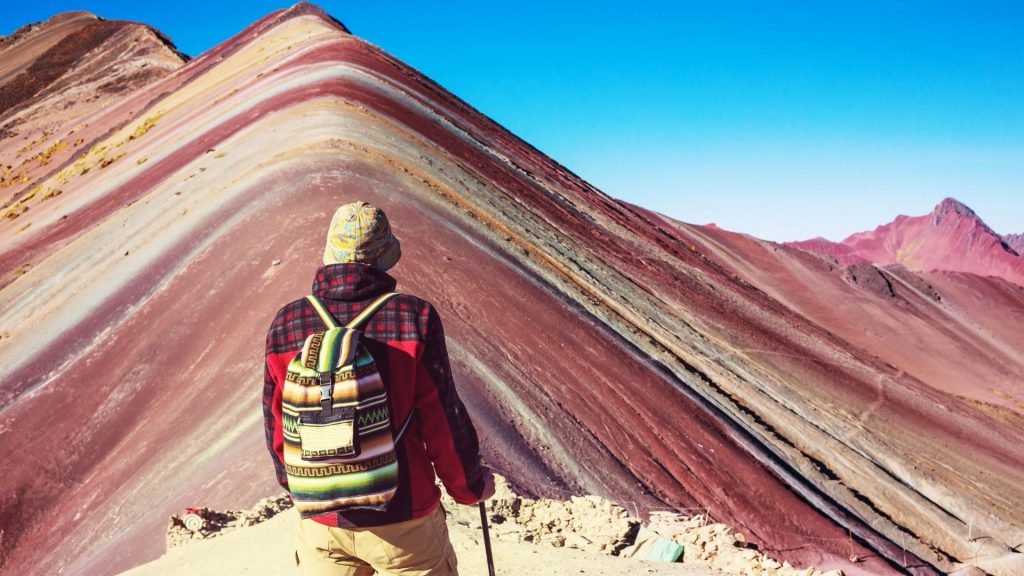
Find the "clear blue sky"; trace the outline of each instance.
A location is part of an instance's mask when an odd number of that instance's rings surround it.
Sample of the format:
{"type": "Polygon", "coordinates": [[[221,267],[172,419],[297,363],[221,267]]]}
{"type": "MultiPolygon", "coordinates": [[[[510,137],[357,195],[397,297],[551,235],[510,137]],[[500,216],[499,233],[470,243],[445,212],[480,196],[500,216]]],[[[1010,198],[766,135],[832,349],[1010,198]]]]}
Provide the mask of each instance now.
{"type": "MultiPolygon", "coordinates": [[[[472,2],[320,2],[321,6],[359,35],[404,60],[606,192],[688,222],[712,223],[772,240],[795,240],[821,235],[835,240],[893,219],[898,214],[923,215],[947,195],[971,205],[998,233],[1024,232],[1024,1],[749,1],[587,3],[522,1],[514,3],[472,2]]],[[[285,3],[270,2],[46,0],[8,3],[0,15],[0,35],[63,10],[85,9],[104,17],[142,21],[161,29],[185,52],[195,56],[285,3]]]]}

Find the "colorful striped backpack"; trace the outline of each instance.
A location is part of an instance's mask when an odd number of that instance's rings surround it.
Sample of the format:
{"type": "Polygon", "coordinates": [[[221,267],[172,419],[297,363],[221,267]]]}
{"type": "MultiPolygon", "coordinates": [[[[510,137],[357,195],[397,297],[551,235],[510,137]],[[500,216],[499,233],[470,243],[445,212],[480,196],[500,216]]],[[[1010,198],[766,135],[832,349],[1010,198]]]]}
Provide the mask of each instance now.
{"type": "Polygon", "coordinates": [[[296,507],[304,518],[320,514],[355,508],[384,510],[396,491],[398,480],[398,465],[395,447],[409,422],[407,417],[396,436],[392,431],[388,394],[372,356],[360,342],[361,326],[395,294],[389,293],[381,296],[345,326],[340,326],[319,299],[312,295],[307,298],[327,327],[326,331],[311,334],[305,341],[302,350],[290,363],[283,388],[283,417],[284,459],[289,487],[296,507]]]}

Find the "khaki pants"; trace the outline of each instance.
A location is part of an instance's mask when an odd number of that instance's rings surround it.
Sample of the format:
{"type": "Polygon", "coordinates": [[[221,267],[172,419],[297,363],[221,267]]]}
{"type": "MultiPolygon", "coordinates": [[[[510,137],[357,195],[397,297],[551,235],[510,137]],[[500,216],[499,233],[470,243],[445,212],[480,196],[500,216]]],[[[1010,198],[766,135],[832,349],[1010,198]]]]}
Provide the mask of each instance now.
{"type": "Polygon", "coordinates": [[[303,576],[368,576],[376,573],[410,576],[458,576],[456,556],[450,542],[442,508],[438,505],[434,511],[422,518],[374,528],[351,529],[328,527],[309,519],[300,519],[296,528],[296,560],[303,576]]]}

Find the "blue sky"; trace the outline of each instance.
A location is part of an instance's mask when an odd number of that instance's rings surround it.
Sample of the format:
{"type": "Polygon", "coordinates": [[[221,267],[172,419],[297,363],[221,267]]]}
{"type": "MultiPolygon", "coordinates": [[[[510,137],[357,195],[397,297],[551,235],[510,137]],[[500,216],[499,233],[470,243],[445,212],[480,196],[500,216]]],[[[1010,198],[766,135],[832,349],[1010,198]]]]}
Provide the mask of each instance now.
{"type": "MultiPolygon", "coordinates": [[[[711,223],[771,240],[797,240],[820,235],[835,240],[892,220],[898,214],[923,215],[947,195],[965,202],[999,233],[1024,232],[1024,3],[1011,1],[941,2],[873,1],[715,2],[523,2],[512,3],[466,2],[320,2],[321,6],[361,36],[412,65],[607,193],[693,223],[711,223]]],[[[62,1],[14,2],[0,14],[0,35],[63,10],[86,9],[104,17],[142,21],[161,29],[186,53],[197,54],[226,39],[257,18],[286,4],[258,0],[239,2],[62,1]]]]}

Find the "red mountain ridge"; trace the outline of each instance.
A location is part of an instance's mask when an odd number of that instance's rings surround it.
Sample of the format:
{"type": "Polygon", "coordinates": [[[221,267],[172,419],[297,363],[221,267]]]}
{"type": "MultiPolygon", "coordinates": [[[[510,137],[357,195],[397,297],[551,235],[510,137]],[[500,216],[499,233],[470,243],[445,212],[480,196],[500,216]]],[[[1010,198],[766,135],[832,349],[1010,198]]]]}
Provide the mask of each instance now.
{"type": "Polygon", "coordinates": [[[928,215],[912,217],[900,215],[892,222],[878,227],[873,231],[856,233],[838,243],[819,238],[786,244],[788,245],[835,258],[840,264],[870,263],[881,266],[900,265],[912,271],[929,272],[933,271],[962,272],[1002,278],[1018,285],[1024,285],[1024,257],[1020,256],[1024,241],[1021,235],[1001,236],[992,230],[972,209],[952,198],[946,198],[928,215]]]}
{"type": "Polygon", "coordinates": [[[1003,237],[1004,242],[1016,251],[1019,255],[1024,254],[1024,232],[1019,234],[1010,234],[1003,237]]]}

